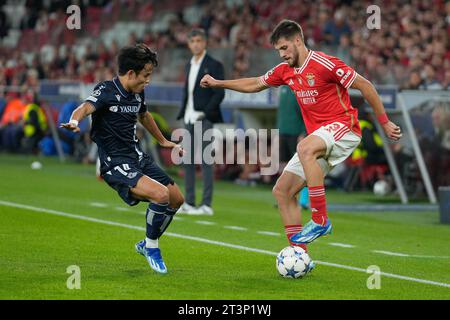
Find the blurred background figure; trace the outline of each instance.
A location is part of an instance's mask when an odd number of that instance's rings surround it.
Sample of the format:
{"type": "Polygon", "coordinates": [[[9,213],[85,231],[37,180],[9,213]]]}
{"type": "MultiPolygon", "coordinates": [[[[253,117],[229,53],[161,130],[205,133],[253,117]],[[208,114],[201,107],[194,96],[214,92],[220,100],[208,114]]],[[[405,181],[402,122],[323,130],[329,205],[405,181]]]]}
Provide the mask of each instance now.
{"type": "Polygon", "coordinates": [[[341,42],[341,38],[345,35],[350,35],[351,31],[350,27],[347,23],[345,17],[345,13],[343,9],[339,9],[334,14],[334,19],[331,21],[329,21],[325,24],[323,32],[325,39],[325,43],[333,45],[339,45],[341,42]]]}
{"type": "Polygon", "coordinates": [[[22,146],[24,153],[28,153],[38,154],[38,146],[39,142],[45,135],[48,128],[46,115],[42,109],[39,105],[33,102],[27,105],[24,114],[24,121],[22,146]]]}
{"type": "Polygon", "coordinates": [[[362,133],[362,139],[360,145],[356,148],[351,157],[352,169],[354,172],[349,175],[349,177],[356,175],[356,179],[354,179],[352,183],[347,180],[346,190],[351,190],[356,187],[353,185],[348,185],[349,183],[353,184],[359,182],[358,187],[364,190],[371,190],[375,182],[379,180],[386,180],[385,176],[388,171],[388,166],[383,147],[383,142],[376,129],[370,114],[361,109],[359,115],[359,121],[362,133]]]}
{"type": "MultiPolygon", "coordinates": [[[[299,105],[295,96],[291,89],[287,86],[283,86],[280,88],[277,114],[277,127],[279,131],[280,163],[279,173],[281,174],[289,161],[297,151],[297,145],[306,135],[306,130],[299,105]]],[[[299,197],[299,203],[303,209],[307,209],[309,206],[309,201],[308,188],[306,187],[301,190],[299,197]]]]}
{"type": "MultiPolygon", "coordinates": [[[[398,92],[405,90],[419,90],[440,97],[448,95],[450,90],[449,3],[443,0],[428,2],[403,2],[381,1],[384,22],[380,30],[367,30],[366,2],[320,0],[312,2],[308,1],[286,0],[277,3],[267,0],[197,1],[154,2],[102,0],[98,1],[77,1],[82,13],[82,27],[79,31],[66,29],[68,1],[0,1],[0,151],[53,156],[63,154],[78,162],[87,163],[95,162],[96,150],[89,137],[89,120],[82,124],[83,133],[76,138],[57,129],[79,103],[83,92],[89,91],[94,83],[112,79],[116,73],[113,62],[121,45],[141,42],[156,50],[163,68],[156,68],[151,78],[158,86],[146,94],[150,107],[158,110],[160,122],[166,128],[164,134],[169,138],[172,130],[185,125],[184,114],[181,121],[176,120],[180,105],[187,106],[187,101],[182,101],[189,76],[190,65],[184,66],[194,55],[187,44],[189,32],[201,28],[208,39],[208,50],[205,57],[211,56],[223,63],[223,73],[230,79],[265,73],[268,67],[278,64],[281,58],[273,51],[268,39],[273,26],[286,17],[304,24],[305,41],[313,50],[327,52],[341,59],[377,86],[386,86],[398,92]],[[32,97],[40,97],[37,102],[32,97]]],[[[244,100],[240,97],[230,94],[220,108],[224,123],[234,128],[284,128],[278,124],[275,115],[279,106],[277,95],[284,96],[282,90],[270,92],[269,103],[260,95],[244,100]],[[261,122],[249,122],[250,114],[261,122]]],[[[445,183],[447,175],[434,174],[436,168],[446,169],[444,121],[437,120],[442,112],[430,108],[429,113],[416,117],[415,129],[427,127],[426,134],[417,133],[420,144],[434,187],[445,183]],[[441,132],[432,139],[431,129],[441,132]]],[[[273,184],[277,176],[259,176],[260,164],[223,164],[202,172],[204,177],[214,177],[246,185],[273,184]]],[[[390,145],[404,182],[416,194],[425,194],[420,172],[412,147],[406,143],[401,145],[390,145]]],[[[383,169],[385,164],[372,164],[364,169],[352,162],[355,180],[347,179],[345,188],[369,190],[377,178],[389,179],[390,172],[383,169]]],[[[331,187],[341,188],[348,172],[346,167],[337,178],[327,176],[331,187]]],[[[381,147],[371,153],[368,140],[362,148],[368,152],[365,163],[370,163],[381,154],[381,147]]],[[[168,152],[154,145],[162,163],[167,166],[173,165],[168,152]]],[[[205,112],[204,125],[216,117],[209,111],[196,110],[198,103],[194,104],[194,112],[205,112]]],[[[207,208],[212,191],[204,191],[205,196],[199,204],[207,208]]],[[[286,137],[281,137],[280,157],[286,149],[286,137]]],[[[194,102],[204,89],[195,88],[193,92],[194,102]]]]}
{"type": "Polygon", "coordinates": [[[19,98],[12,98],[8,99],[0,123],[0,127],[1,145],[4,150],[15,153],[19,152],[20,146],[20,142],[22,138],[23,134],[23,116],[26,109],[26,104],[19,98]]]}
{"type": "Polygon", "coordinates": [[[192,58],[185,68],[186,75],[183,104],[177,119],[183,119],[185,127],[189,133],[188,140],[183,142],[190,144],[190,163],[184,163],[185,177],[185,202],[179,210],[180,213],[213,215],[212,203],[213,193],[213,165],[205,163],[203,156],[203,152],[209,143],[203,140],[203,136],[206,131],[213,128],[213,123],[223,122],[220,105],[224,97],[224,90],[210,88],[206,89],[200,87],[200,81],[203,76],[208,73],[219,79],[224,79],[224,71],[222,63],[211,57],[206,51],[207,45],[206,32],[202,29],[194,29],[189,32],[187,39],[188,46],[192,54],[192,58]],[[203,178],[203,198],[200,206],[196,208],[195,189],[196,163],[195,159],[198,152],[200,153],[202,174],[203,178]],[[201,132],[196,132],[195,126],[201,126],[201,132]],[[197,145],[201,147],[199,151],[195,148],[197,145]]]}

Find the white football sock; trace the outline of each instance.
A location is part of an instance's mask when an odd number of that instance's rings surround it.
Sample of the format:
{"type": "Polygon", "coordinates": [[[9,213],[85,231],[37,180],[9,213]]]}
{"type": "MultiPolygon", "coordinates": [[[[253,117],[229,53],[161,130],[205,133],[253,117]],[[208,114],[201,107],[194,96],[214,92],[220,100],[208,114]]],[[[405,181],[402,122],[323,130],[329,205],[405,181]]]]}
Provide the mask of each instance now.
{"type": "Polygon", "coordinates": [[[159,247],[158,240],[158,239],[153,240],[146,237],[146,245],[145,243],[146,248],[157,248],[159,247]]]}

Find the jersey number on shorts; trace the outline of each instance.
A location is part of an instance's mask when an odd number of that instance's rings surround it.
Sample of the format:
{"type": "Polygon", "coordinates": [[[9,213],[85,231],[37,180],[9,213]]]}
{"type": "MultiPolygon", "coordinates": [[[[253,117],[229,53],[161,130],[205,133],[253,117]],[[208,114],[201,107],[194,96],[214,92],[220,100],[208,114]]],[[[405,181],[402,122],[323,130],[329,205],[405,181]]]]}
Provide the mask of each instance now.
{"type": "Polygon", "coordinates": [[[342,124],[338,123],[333,123],[331,124],[327,126],[326,126],[325,130],[326,130],[331,133],[335,132],[343,126],[342,124]]]}
{"type": "Polygon", "coordinates": [[[119,166],[114,167],[114,170],[118,171],[125,176],[128,176],[128,173],[126,171],[130,170],[130,168],[128,164],[124,164],[122,165],[123,169],[119,166]]]}

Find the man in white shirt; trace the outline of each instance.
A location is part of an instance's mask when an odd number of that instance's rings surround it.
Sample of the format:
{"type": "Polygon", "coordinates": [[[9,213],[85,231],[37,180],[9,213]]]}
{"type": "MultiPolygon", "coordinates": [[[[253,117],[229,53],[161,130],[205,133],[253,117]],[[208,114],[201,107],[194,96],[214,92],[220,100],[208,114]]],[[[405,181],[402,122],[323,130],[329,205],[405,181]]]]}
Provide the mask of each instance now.
{"type": "Polygon", "coordinates": [[[212,128],[214,123],[223,122],[220,108],[220,104],[224,97],[224,89],[216,88],[200,88],[200,81],[205,74],[215,74],[217,79],[224,79],[224,72],[223,65],[218,61],[209,56],[206,51],[207,41],[205,32],[201,29],[193,29],[188,36],[188,46],[193,56],[190,61],[186,66],[186,77],[183,104],[177,119],[184,119],[185,128],[189,131],[191,139],[191,162],[184,164],[185,174],[185,187],[186,193],[185,202],[178,212],[180,213],[213,215],[212,202],[214,173],[213,172],[213,165],[204,163],[202,157],[203,198],[199,207],[195,207],[195,172],[194,155],[201,150],[194,150],[194,141],[198,141],[197,144],[202,146],[201,155],[208,143],[202,141],[203,133],[207,130],[212,128]],[[194,136],[194,126],[196,122],[201,122],[202,128],[202,136],[194,136]]]}

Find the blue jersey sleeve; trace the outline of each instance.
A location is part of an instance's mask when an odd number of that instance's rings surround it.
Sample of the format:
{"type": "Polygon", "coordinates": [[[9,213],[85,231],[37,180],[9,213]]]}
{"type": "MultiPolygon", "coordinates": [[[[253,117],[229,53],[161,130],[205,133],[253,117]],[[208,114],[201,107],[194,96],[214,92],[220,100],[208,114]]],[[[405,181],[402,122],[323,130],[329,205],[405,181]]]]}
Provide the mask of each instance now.
{"type": "Polygon", "coordinates": [[[85,102],[88,102],[94,106],[96,110],[97,111],[107,106],[108,96],[108,89],[104,83],[100,83],[95,86],[95,87],[91,95],[85,99],[85,102]]]}

